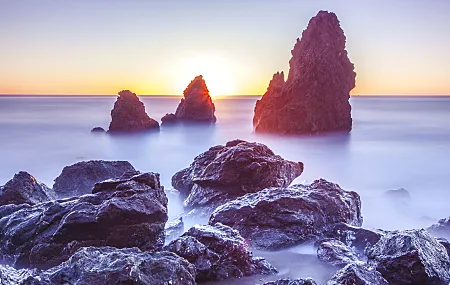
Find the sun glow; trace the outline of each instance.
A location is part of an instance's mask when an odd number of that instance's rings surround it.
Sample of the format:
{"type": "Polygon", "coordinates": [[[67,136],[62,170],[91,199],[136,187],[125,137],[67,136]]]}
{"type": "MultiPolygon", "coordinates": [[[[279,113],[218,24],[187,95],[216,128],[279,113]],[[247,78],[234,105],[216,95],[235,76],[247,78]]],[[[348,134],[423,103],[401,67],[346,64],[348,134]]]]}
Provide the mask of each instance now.
{"type": "Polygon", "coordinates": [[[233,65],[227,60],[218,56],[196,56],[188,59],[181,64],[180,73],[179,92],[182,93],[189,83],[196,75],[203,75],[204,79],[212,97],[234,94],[235,88],[232,78],[233,65]]]}

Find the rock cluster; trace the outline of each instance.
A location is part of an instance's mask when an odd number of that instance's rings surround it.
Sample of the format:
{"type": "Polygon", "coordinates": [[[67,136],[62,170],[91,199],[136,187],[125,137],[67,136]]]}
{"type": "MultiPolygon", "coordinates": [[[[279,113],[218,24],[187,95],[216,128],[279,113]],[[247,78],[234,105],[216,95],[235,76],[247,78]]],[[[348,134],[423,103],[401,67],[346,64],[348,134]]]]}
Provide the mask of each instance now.
{"type": "Polygon", "coordinates": [[[294,185],[287,188],[268,188],[253,194],[249,194],[218,207],[212,214],[209,222],[210,224],[221,223],[237,229],[254,247],[265,249],[276,249],[283,248],[308,241],[314,240],[323,235],[327,227],[333,224],[342,222],[361,227],[362,221],[360,196],[355,192],[343,190],[336,184],[321,179],[315,181],[310,185],[294,185]]]}
{"type": "Polygon", "coordinates": [[[285,134],[318,133],[333,131],[350,131],[352,127],[351,108],[349,101],[349,93],[355,86],[355,80],[356,74],[345,49],[346,38],[335,13],[321,11],[310,20],[307,29],[303,31],[301,40],[298,39],[293,49],[288,78],[285,83],[283,73],[275,74],[266,93],[256,104],[253,123],[256,132],[264,132],[285,134]]]}
{"type": "Polygon", "coordinates": [[[56,198],[55,192],[44,184],[44,183],[37,181],[35,177],[26,172],[22,171],[14,175],[13,179],[7,182],[4,186],[0,187],[0,206],[3,205],[13,204],[17,205],[22,204],[26,204],[33,205],[45,202],[47,202],[56,198]]]}
{"type": "Polygon", "coordinates": [[[137,247],[143,250],[161,249],[164,243],[164,226],[167,220],[167,199],[163,190],[159,183],[159,175],[154,173],[145,173],[119,179],[111,180],[96,184],[91,195],[86,195],[79,197],[48,202],[30,206],[24,204],[17,206],[11,205],[0,207],[0,262],[13,265],[17,268],[40,268],[45,269],[55,266],[68,259],[78,248],[88,246],[113,246],[118,248],[137,247]]]}
{"type": "Polygon", "coordinates": [[[128,161],[114,161],[92,160],[90,161],[82,161],[69,166],[64,167],[60,175],[55,180],[53,188],[59,198],[63,198],[80,196],[86,194],[90,194],[95,183],[100,182],[105,180],[122,176],[125,172],[135,172],[136,170],[128,161]]]}
{"type": "Polygon", "coordinates": [[[178,172],[172,178],[172,184],[174,188],[178,190],[187,197],[184,203],[187,208],[206,206],[211,206],[215,207],[226,202],[244,195],[248,193],[253,193],[261,190],[267,187],[286,187],[297,177],[303,172],[303,163],[285,160],[281,157],[275,154],[264,144],[248,142],[240,140],[229,141],[225,146],[220,145],[212,147],[207,151],[197,156],[189,167],[178,172]]]}
{"type": "Polygon", "coordinates": [[[209,91],[201,74],[194,78],[183,92],[184,97],[179,104],[175,113],[176,114],[166,114],[162,119],[162,123],[166,124],[178,122],[211,123],[216,123],[215,111],[215,107],[209,94],[209,91]]]}
{"type": "Polygon", "coordinates": [[[277,272],[271,265],[262,258],[253,257],[245,241],[239,233],[229,227],[219,224],[212,226],[201,226],[197,225],[193,227],[180,237],[169,244],[164,249],[175,253],[195,265],[197,272],[196,281],[221,280],[233,277],[241,277],[256,274],[269,274],[277,272]]]}
{"type": "Polygon", "coordinates": [[[111,117],[112,119],[110,123],[108,133],[123,133],[136,132],[148,130],[159,130],[159,123],[147,115],[144,104],[139,99],[136,94],[128,90],[123,90],[118,93],[119,95],[111,112],[111,117]]]}

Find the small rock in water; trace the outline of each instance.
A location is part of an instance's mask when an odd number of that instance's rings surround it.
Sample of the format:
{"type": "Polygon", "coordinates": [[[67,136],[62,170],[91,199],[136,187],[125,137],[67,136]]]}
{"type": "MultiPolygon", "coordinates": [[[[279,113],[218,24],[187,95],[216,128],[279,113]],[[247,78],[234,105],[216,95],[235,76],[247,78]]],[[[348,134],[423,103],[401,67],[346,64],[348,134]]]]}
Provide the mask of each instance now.
{"type": "Polygon", "coordinates": [[[242,277],[257,274],[269,274],[276,273],[275,268],[262,258],[257,257],[253,257],[246,242],[238,232],[226,226],[217,223],[215,226],[203,226],[197,225],[193,227],[180,237],[164,247],[164,250],[170,251],[186,259],[196,266],[197,274],[196,280],[199,282],[210,280],[221,280],[233,277],[242,277]]]}
{"type": "Polygon", "coordinates": [[[90,161],[84,161],[68,166],[64,167],[60,175],[55,180],[53,188],[59,198],[75,197],[91,193],[95,183],[100,182],[105,180],[122,176],[125,172],[136,172],[135,168],[127,161],[114,161],[92,160],[90,161]]]}
{"type": "Polygon", "coordinates": [[[106,132],[105,129],[104,129],[101,127],[96,127],[92,129],[91,132],[92,133],[104,133],[106,132]]]}
{"type": "Polygon", "coordinates": [[[159,130],[159,123],[147,115],[144,104],[139,99],[136,94],[128,90],[119,91],[119,95],[111,112],[111,117],[112,119],[110,123],[108,133],[127,133],[144,131],[149,130],[159,130]]]}
{"type": "Polygon", "coordinates": [[[411,202],[411,198],[410,194],[407,190],[403,188],[398,188],[400,189],[390,190],[387,191],[383,194],[384,198],[388,199],[393,202],[398,203],[405,204],[405,205],[411,202]]]}
{"type": "Polygon", "coordinates": [[[166,125],[167,124],[173,124],[178,122],[177,116],[175,114],[171,113],[168,113],[161,118],[162,124],[166,125]]]}
{"type": "Polygon", "coordinates": [[[379,272],[372,268],[371,268],[364,264],[358,263],[352,263],[347,265],[343,268],[336,272],[336,274],[324,285],[388,285],[391,284],[387,282],[379,272]]]}
{"type": "Polygon", "coordinates": [[[25,171],[20,171],[19,173],[15,174],[13,178],[7,182],[4,186],[0,187],[0,206],[3,205],[13,204],[17,205],[22,204],[26,204],[33,205],[57,199],[54,191],[43,183],[36,180],[37,179],[25,171]]]}
{"type": "Polygon", "coordinates": [[[211,216],[209,224],[221,223],[237,229],[251,244],[257,248],[275,250],[318,239],[324,235],[325,230],[333,224],[342,222],[361,227],[362,222],[360,197],[356,192],[343,190],[336,184],[321,179],[315,181],[310,185],[295,185],[284,188],[268,188],[253,194],[249,194],[218,207],[211,216]]]}
{"type": "Polygon", "coordinates": [[[433,225],[427,228],[427,229],[433,236],[447,238],[445,239],[450,239],[450,217],[449,217],[447,218],[446,218],[439,220],[437,224],[433,224],[433,225]]]}

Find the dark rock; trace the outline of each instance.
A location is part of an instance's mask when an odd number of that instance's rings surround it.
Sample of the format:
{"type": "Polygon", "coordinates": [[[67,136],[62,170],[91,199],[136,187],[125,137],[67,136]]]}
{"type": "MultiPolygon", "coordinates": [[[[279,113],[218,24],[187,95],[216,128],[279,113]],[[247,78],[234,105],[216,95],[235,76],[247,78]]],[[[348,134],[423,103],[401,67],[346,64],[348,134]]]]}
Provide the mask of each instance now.
{"type": "Polygon", "coordinates": [[[166,223],[165,228],[166,238],[166,242],[169,241],[171,241],[182,235],[184,232],[184,225],[183,218],[181,217],[178,218],[170,222],[166,223]]]}
{"type": "Polygon", "coordinates": [[[349,93],[355,86],[355,80],[356,74],[345,49],[346,37],[335,14],[321,11],[310,20],[307,29],[303,31],[301,40],[298,39],[292,51],[289,74],[285,84],[283,74],[275,74],[266,93],[256,104],[253,124],[256,132],[263,132],[287,134],[312,133],[319,133],[331,131],[350,131],[352,127],[351,108],[349,101],[349,93]]]}
{"type": "Polygon", "coordinates": [[[379,272],[371,268],[364,264],[357,263],[353,263],[347,265],[343,268],[336,272],[332,279],[324,285],[386,285],[390,284],[385,280],[379,272]]]}
{"type": "Polygon", "coordinates": [[[168,113],[162,117],[161,120],[162,124],[170,124],[177,123],[178,121],[177,116],[175,114],[171,113],[168,113]]]}
{"type": "Polygon", "coordinates": [[[358,227],[351,226],[347,224],[343,223],[338,223],[332,225],[326,229],[326,231],[324,235],[328,238],[332,238],[338,240],[342,242],[346,245],[350,247],[360,254],[364,254],[367,248],[377,243],[381,237],[382,233],[358,227]]]}
{"type": "Polygon", "coordinates": [[[433,225],[427,228],[427,229],[433,236],[438,237],[442,237],[448,239],[450,239],[450,217],[447,218],[441,219],[440,219],[437,224],[433,224],[433,225]]]}
{"type": "Polygon", "coordinates": [[[320,243],[318,247],[317,253],[318,259],[322,261],[330,264],[337,267],[343,267],[350,263],[361,262],[356,254],[353,250],[343,243],[337,240],[329,239],[330,240],[325,240],[320,243]]]}
{"type": "MultiPolygon", "coordinates": [[[[68,259],[78,248],[88,246],[113,246],[118,248],[137,247],[143,250],[156,250],[161,249],[164,243],[164,226],[168,218],[167,213],[167,199],[163,190],[159,183],[159,174],[151,173],[144,173],[125,180],[116,180],[114,185],[111,181],[97,184],[95,189],[103,189],[95,194],[44,203],[33,206],[17,207],[16,211],[0,218],[0,262],[11,264],[17,268],[31,267],[45,269],[55,266],[68,259]]],[[[11,212],[10,207],[4,211],[2,206],[0,212],[11,212]]]]}
{"type": "Polygon", "coordinates": [[[184,202],[185,206],[189,208],[203,206],[211,206],[214,208],[219,205],[248,193],[253,193],[268,187],[286,187],[297,177],[303,172],[303,163],[299,163],[286,160],[279,156],[274,154],[267,146],[259,143],[253,143],[240,140],[229,141],[225,146],[214,146],[207,151],[197,156],[189,167],[175,174],[172,178],[172,184],[175,189],[188,196],[184,202]]]}
{"type": "Polygon", "coordinates": [[[192,80],[183,93],[184,97],[179,104],[175,113],[176,121],[171,114],[166,115],[163,123],[178,121],[181,122],[214,123],[216,122],[216,118],[214,114],[215,110],[215,107],[209,94],[209,91],[201,74],[192,80]]]}
{"type": "Polygon", "coordinates": [[[179,238],[173,241],[168,245],[164,249],[175,253],[195,265],[197,272],[197,282],[209,280],[221,280],[233,277],[241,277],[256,274],[270,274],[276,272],[275,268],[262,258],[254,257],[250,251],[245,241],[239,233],[229,227],[217,223],[215,226],[194,226],[179,238]]]}
{"type": "Polygon", "coordinates": [[[311,278],[300,278],[302,279],[297,279],[293,280],[289,279],[281,279],[274,281],[270,281],[263,284],[264,285],[317,285],[317,283],[311,278]]]}
{"type": "Polygon", "coordinates": [[[327,227],[333,224],[342,222],[357,226],[362,224],[360,196],[355,192],[343,190],[336,184],[321,179],[315,181],[310,185],[294,185],[287,188],[269,188],[253,194],[249,194],[218,207],[211,216],[209,224],[221,223],[237,229],[254,247],[265,249],[279,249],[309,241],[315,240],[322,236],[327,227]]]}
{"type": "Polygon", "coordinates": [[[448,284],[450,281],[450,260],[447,252],[444,246],[442,245],[425,230],[407,230],[401,231],[390,232],[383,236],[378,243],[368,249],[367,253],[369,265],[374,266],[390,284],[411,284],[415,285],[448,284]]]}
{"type": "Polygon", "coordinates": [[[106,132],[105,129],[104,129],[101,127],[96,127],[92,129],[91,132],[92,133],[104,133],[106,132]]]}
{"type": "Polygon", "coordinates": [[[95,183],[105,180],[122,176],[125,172],[134,172],[136,171],[130,163],[126,161],[114,161],[92,160],[90,161],[84,161],[68,166],[64,167],[60,175],[55,180],[53,188],[59,198],[62,198],[80,196],[86,194],[90,194],[95,183]]]}
{"type": "Polygon", "coordinates": [[[29,278],[37,275],[38,274],[36,270],[24,269],[17,270],[7,265],[1,265],[0,263],[0,284],[3,285],[12,285],[23,284],[24,281],[29,278]]]}
{"type": "Polygon", "coordinates": [[[135,94],[128,90],[123,90],[118,93],[119,95],[111,112],[112,119],[110,123],[108,133],[123,133],[136,132],[148,130],[159,130],[159,123],[147,115],[144,105],[135,94]]]}
{"type": "Polygon", "coordinates": [[[2,187],[0,187],[0,205],[14,204],[17,205],[22,204],[26,204],[33,205],[49,201],[56,199],[56,195],[54,191],[41,182],[37,181],[35,177],[26,172],[22,171],[14,175],[13,179],[9,181],[2,187]]]}
{"type": "Polygon", "coordinates": [[[40,280],[30,278],[28,285],[37,285],[64,284],[71,285],[82,284],[97,285],[130,284],[142,284],[163,285],[167,284],[182,285],[195,285],[195,270],[194,266],[184,259],[170,252],[143,252],[136,248],[117,249],[112,247],[86,247],[78,250],[70,259],[58,266],[41,273],[40,280]]]}

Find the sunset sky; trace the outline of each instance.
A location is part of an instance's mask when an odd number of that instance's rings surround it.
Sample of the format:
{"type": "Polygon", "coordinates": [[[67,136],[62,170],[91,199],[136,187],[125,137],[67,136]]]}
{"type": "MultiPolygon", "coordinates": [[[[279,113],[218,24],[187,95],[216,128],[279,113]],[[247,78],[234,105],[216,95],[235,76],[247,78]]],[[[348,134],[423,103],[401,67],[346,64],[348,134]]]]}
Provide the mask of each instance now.
{"type": "Polygon", "coordinates": [[[69,0],[65,1],[47,0],[3,0],[0,5],[0,94],[114,94],[123,89],[129,89],[138,94],[180,94],[194,76],[203,74],[212,95],[246,95],[263,94],[273,73],[282,70],[287,73],[291,50],[296,39],[306,27],[310,18],[320,10],[328,10],[336,13],[347,37],[347,50],[357,73],[357,86],[351,94],[366,95],[407,95],[420,94],[435,95],[450,94],[450,0],[417,1],[395,0],[358,1],[280,0],[229,0],[225,1],[189,0],[144,1],[140,0],[69,0]]]}

